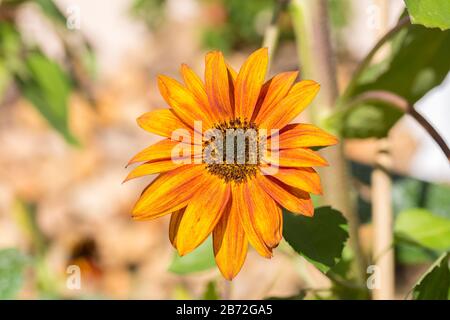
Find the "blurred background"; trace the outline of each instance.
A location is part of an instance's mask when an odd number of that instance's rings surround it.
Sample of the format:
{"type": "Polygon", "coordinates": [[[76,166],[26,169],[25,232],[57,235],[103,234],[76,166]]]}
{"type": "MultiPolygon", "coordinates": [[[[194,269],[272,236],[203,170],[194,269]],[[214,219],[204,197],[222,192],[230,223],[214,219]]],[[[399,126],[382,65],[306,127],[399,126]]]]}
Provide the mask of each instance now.
{"type": "MultiPolygon", "coordinates": [[[[274,0],[243,1],[239,0],[81,0],[34,1],[2,0],[0,4],[0,251],[0,298],[121,298],[144,299],[211,298],[216,296],[246,299],[294,295],[302,288],[321,288],[329,286],[328,279],[302,258],[293,258],[290,248],[282,244],[272,260],[265,260],[251,250],[242,271],[230,285],[224,282],[211,261],[211,244],[207,243],[186,259],[178,259],[168,240],[168,217],[148,222],[132,222],[130,211],[140,192],[153,179],[148,177],[121,185],[128,171],[124,165],[138,151],[160,139],[141,130],[136,124],[135,118],[148,111],[166,106],[157,89],[156,76],[161,73],[180,79],[178,72],[181,63],[187,63],[202,75],[204,54],[210,49],[223,50],[231,65],[237,69],[249,53],[262,45],[264,33],[271,21],[274,8],[274,0]],[[81,274],[81,286],[70,287],[71,265],[79,266],[81,274]]],[[[390,133],[392,157],[394,214],[415,207],[426,208],[442,218],[450,219],[450,169],[446,158],[425,131],[406,115],[400,119],[390,133]]],[[[387,30],[395,24],[404,9],[402,0],[330,0],[331,31],[340,88],[345,86],[357,64],[387,30]]],[[[359,232],[364,251],[369,255],[372,240],[370,174],[378,148],[375,139],[347,139],[344,149],[352,169],[352,182],[358,201],[358,213],[362,222],[359,232]]],[[[403,297],[437,256],[404,244],[396,247],[397,297],[403,297]]],[[[431,91],[415,105],[450,144],[450,76],[442,84],[431,91]]],[[[298,69],[298,56],[289,13],[280,16],[280,39],[269,74],[298,69]]]]}

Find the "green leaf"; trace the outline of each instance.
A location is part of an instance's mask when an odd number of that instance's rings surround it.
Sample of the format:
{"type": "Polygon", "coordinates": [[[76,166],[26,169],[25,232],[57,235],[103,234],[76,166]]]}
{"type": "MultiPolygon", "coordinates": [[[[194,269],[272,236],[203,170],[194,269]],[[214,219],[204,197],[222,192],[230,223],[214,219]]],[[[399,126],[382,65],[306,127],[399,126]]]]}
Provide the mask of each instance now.
{"type": "Polygon", "coordinates": [[[23,273],[28,262],[27,258],[21,253],[15,249],[2,249],[0,252],[0,300],[9,299],[15,298],[16,294],[18,293],[22,286],[23,280],[23,273]]]}
{"type": "Polygon", "coordinates": [[[438,216],[425,209],[410,209],[400,213],[397,217],[395,224],[395,232],[397,237],[409,239],[427,248],[444,251],[450,249],[450,219],[438,216]]]}
{"type": "Polygon", "coordinates": [[[49,59],[40,52],[32,52],[26,57],[27,76],[22,76],[16,75],[16,79],[20,89],[25,98],[29,100],[55,129],[59,131],[69,143],[76,144],[76,140],[71,134],[68,127],[68,103],[71,86],[70,78],[57,63],[49,59]]]}
{"type": "Polygon", "coordinates": [[[413,290],[413,299],[418,300],[450,300],[450,253],[445,253],[439,258],[416,285],[413,290]]]}
{"type": "MultiPolygon", "coordinates": [[[[450,31],[441,31],[437,29],[431,29],[418,25],[412,25],[398,34],[391,42],[393,48],[385,60],[366,69],[363,75],[351,94],[351,98],[368,91],[389,91],[405,98],[409,103],[414,104],[423,97],[432,89],[441,84],[450,70],[450,60],[448,56],[450,49],[450,31]]],[[[345,138],[358,138],[381,137],[386,136],[390,129],[402,115],[402,112],[390,105],[378,103],[371,103],[347,109],[340,110],[341,115],[332,115],[340,121],[334,121],[334,125],[345,138]]]]}
{"type": "Polygon", "coordinates": [[[219,300],[220,298],[218,293],[217,290],[216,282],[214,281],[210,281],[207,285],[206,289],[203,295],[203,300],[219,300]]]}
{"type": "Polygon", "coordinates": [[[177,254],[175,254],[171,264],[169,268],[169,271],[180,275],[203,271],[210,269],[215,267],[215,261],[213,251],[212,243],[212,239],[208,238],[205,242],[192,252],[182,257],[177,254]]]}
{"type": "Polygon", "coordinates": [[[53,21],[59,24],[66,25],[66,18],[59,8],[58,8],[52,0],[35,0],[35,1],[40,7],[44,14],[48,17],[53,21]]]}
{"type": "Polygon", "coordinates": [[[286,240],[294,250],[303,256],[320,270],[325,273],[329,271],[340,260],[345,243],[348,237],[347,226],[347,221],[340,212],[329,207],[322,207],[315,210],[314,217],[310,218],[305,216],[295,215],[287,211],[284,212],[284,218],[283,235],[286,240]]]}
{"type": "Polygon", "coordinates": [[[450,29],[450,1],[446,0],[405,0],[406,5],[409,13],[411,17],[412,22],[416,24],[421,24],[427,27],[432,28],[439,28],[443,30],[450,29]]]}

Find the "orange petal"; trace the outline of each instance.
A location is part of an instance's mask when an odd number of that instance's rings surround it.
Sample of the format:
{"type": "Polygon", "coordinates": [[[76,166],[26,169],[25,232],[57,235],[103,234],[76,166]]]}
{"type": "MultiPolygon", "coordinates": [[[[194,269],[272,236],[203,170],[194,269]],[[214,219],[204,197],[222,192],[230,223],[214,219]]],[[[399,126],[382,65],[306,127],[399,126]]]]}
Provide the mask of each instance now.
{"type": "Polygon", "coordinates": [[[136,204],[133,210],[133,218],[140,220],[148,220],[156,218],[175,211],[185,207],[195,193],[202,185],[205,179],[205,169],[204,165],[186,165],[181,167],[159,175],[145,190],[136,204]]]}
{"type": "Polygon", "coordinates": [[[152,133],[162,136],[171,138],[173,132],[178,129],[183,129],[187,130],[192,133],[192,129],[184,123],[175,114],[172,110],[168,109],[161,109],[148,112],[140,116],[137,120],[138,125],[145,130],[152,133]]]}
{"type": "Polygon", "coordinates": [[[185,209],[186,208],[184,208],[172,213],[171,215],[169,227],[169,238],[171,243],[174,247],[176,250],[176,240],[178,231],[182,216],[183,216],[185,209]]]}
{"type": "Polygon", "coordinates": [[[205,65],[205,75],[206,91],[208,96],[209,104],[216,121],[226,120],[233,117],[232,96],[230,93],[230,76],[222,52],[214,51],[206,54],[205,65]]]}
{"type": "Polygon", "coordinates": [[[254,122],[258,124],[266,117],[270,114],[277,105],[288,93],[296,79],[298,75],[298,72],[285,72],[275,76],[264,84],[261,90],[260,97],[259,105],[255,110],[254,115],[253,113],[254,122]]]}
{"type": "Polygon", "coordinates": [[[172,160],[177,163],[177,160],[188,159],[194,156],[200,156],[201,152],[202,152],[201,148],[196,147],[192,145],[168,139],[164,139],[148,147],[141,151],[137,154],[128,162],[127,166],[134,163],[141,162],[145,162],[163,160],[172,160]]]}
{"type": "MultiPolygon", "coordinates": [[[[319,176],[315,170],[311,168],[288,168],[283,167],[277,168],[277,172],[271,176],[286,184],[299,189],[316,194],[322,194],[321,184],[319,176]]],[[[264,167],[261,167],[261,171],[265,172],[264,167]]]]}
{"type": "Polygon", "coordinates": [[[327,161],[318,154],[310,149],[304,148],[298,148],[294,149],[284,149],[277,151],[272,152],[272,153],[267,155],[264,160],[274,165],[281,167],[303,167],[324,166],[328,165],[327,161]]]}
{"type": "Polygon", "coordinates": [[[280,132],[279,137],[279,143],[280,149],[285,149],[305,147],[318,147],[334,145],[338,143],[338,139],[332,135],[317,127],[313,125],[309,124],[289,124],[283,128],[280,132]]]}
{"type": "Polygon", "coordinates": [[[268,176],[258,175],[257,178],[257,182],[265,192],[266,192],[281,206],[285,208],[293,213],[300,214],[308,216],[312,216],[314,211],[311,199],[308,193],[302,192],[298,189],[294,190],[293,188],[283,184],[284,183],[279,182],[268,176]]]}
{"type": "Polygon", "coordinates": [[[251,119],[266,75],[268,63],[268,52],[267,48],[262,48],[251,54],[247,60],[242,66],[236,79],[235,88],[235,116],[240,118],[249,120],[251,119]]]}
{"type": "Polygon", "coordinates": [[[178,230],[176,246],[180,255],[182,256],[192,251],[203,242],[214,229],[221,217],[227,205],[230,198],[230,186],[221,179],[217,177],[209,175],[206,179],[207,182],[201,187],[191,199],[181,220],[180,225],[178,230]]]}
{"type": "Polygon", "coordinates": [[[167,76],[160,75],[158,78],[158,83],[161,94],[169,105],[172,107],[176,115],[185,123],[192,128],[194,128],[194,121],[202,121],[202,124],[204,131],[212,125],[207,114],[204,109],[191,92],[177,81],[167,76]]]}
{"type": "Polygon", "coordinates": [[[276,203],[257,183],[253,178],[245,184],[247,188],[244,188],[244,196],[249,207],[248,216],[243,219],[252,225],[255,230],[260,236],[269,248],[277,247],[282,237],[282,212],[280,207],[276,203]]]}
{"type": "Polygon", "coordinates": [[[320,88],[320,85],[314,81],[309,80],[305,80],[299,82],[293,86],[286,97],[280,101],[280,103],[263,119],[261,119],[260,128],[271,129],[278,129],[280,130],[297,116],[310,104],[317,94],[320,88]]]}
{"type": "Polygon", "coordinates": [[[259,204],[259,200],[256,205],[253,203],[253,199],[248,190],[246,183],[242,183],[238,184],[232,184],[232,206],[235,206],[237,212],[238,211],[241,223],[245,231],[247,237],[250,243],[261,256],[268,258],[272,258],[272,252],[271,248],[265,242],[263,236],[259,231],[257,227],[254,223],[255,219],[255,215],[258,214],[255,210],[257,210],[257,204],[259,204]]]}
{"type": "MultiPolygon", "coordinates": [[[[203,109],[203,113],[208,117],[209,123],[213,123],[215,121],[210,108],[209,105],[208,97],[206,93],[204,84],[198,75],[190,68],[186,64],[182,64],[181,71],[184,81],[187,87],[193,94],[199,103],[199,107],[203,109]]],[[[205,126],[205,130],[209,128],[205,126]]]]}
{"type": "Polygon", "coordinates": [[[239,219],[239,215],[236,206],[228,205],[219,222],[214,229],[213,234],[213,240],[215,259],[218,267],[222,274],[227,280],[231,280],[238,274],[241,269],[246,257],[248,248],[248,242],[243,228],[239,219]]]}
{"type": "Polygon", "coordinates": [[[144,176],[165,172],[172,170],[179,167],[183,166],[185,164],[173,162],[172,160],[161,160],[163,161],[148,162],[137,167],[130,172],[123,182],[129,181],[129,180],[144,176]]]}

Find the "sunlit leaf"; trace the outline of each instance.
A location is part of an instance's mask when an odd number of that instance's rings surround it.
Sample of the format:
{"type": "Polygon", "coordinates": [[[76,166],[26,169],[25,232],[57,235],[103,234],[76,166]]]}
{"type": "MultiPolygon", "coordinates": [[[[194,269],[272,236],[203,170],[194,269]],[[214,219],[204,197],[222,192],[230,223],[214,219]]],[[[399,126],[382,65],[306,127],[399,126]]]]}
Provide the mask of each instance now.
{"type": "Polygon", "coordinates": [[[450,219],[445,218],[435,215],[429,211],[424,209],[411,209],[400,213],[396,218],[395,227],[396,235],[409,239],[425,247],[437,250],[450,250],[450,219]]]}
{"type": "Polygon", "coordinates": [[[413,299],[418,300],[450,300],[450,253],[445,253],[440,257],[426,273],[416,285],[413,290],[413,299]]]}
{"type": "Polygon", "coordinates": [[[182,257],[177,254],[175,254],[171,264],[168,270],[177,274],[187,274],[207,270],[215,267],[215,263],[211,238],[208,238],[205,242],[192,252],[182,257]]]}
{"type": "Polygon", "coordinates": [[[2,249],[0,252],[0,300],[5,299],[10,299],[14,298],[21,288],[23,281],[23,273],[28,261],[26,257],[16,249],[2,249]]]}
{"type": "Polygon", "coordinates": [[[324,273],[329,271],[340,260],[345,243],[348,237],[347,225],[347,221],[340,212],[329,207],[316,208],[313,218],[293,214],[287,211],[284,212],[284,220],[283,233],[284,237],[293,249],[304,257],[324,273]]]}
{"type": "Polygon", "coordinates": [[[203,300],[216,300],[220,299],[219,295],[217,291],[217,286],[215,281],[211,281],[207,284],[206,289],[203,295],[203,300]]]}
{"type": "Polygon", "coordinates": [[[416,24],[421,24],[427,27],[431,28],[450,29],[450,1],[446,0],[405,0],[406,5],[409,13],[411,17],[412,22],[416,24]]]}

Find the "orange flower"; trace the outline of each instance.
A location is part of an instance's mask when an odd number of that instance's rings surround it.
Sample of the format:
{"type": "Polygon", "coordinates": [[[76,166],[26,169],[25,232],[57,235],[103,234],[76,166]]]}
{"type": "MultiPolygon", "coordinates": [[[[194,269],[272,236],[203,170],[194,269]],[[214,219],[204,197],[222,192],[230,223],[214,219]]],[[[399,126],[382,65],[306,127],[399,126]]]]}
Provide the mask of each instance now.
{"type": "Polygon", "coordinates": [[[268,62],[267,49],[263,48],[253,53],[237,73],[228,66],[221,52],[209,52],[206,57],[205,83],[185,64],[180,68],[185,85],[165,76],[158,77],[160,92],[171,108],[151,111],[138,118],[138,124],[145,130],[167,138],[143,150],[131,159],[130,163],[144,162],[129,174],[126,180],[152,174],[160,174],[145,190],[133,209],[133,217],[138,220],[147,220],[171,214],[169,233],[170,240],[181,256],[195,249],[212,233],[216,263],[225,278],[230,280],[238,274],[245,260],[249,243],[264,257],[269,258],[282,237],[282,207],[296,214],[312,216],[314,211],[309,193],[321,194],[320,176],[310,167],[327,165],[326,161],[309,148],[337,144],[337,139],[317,127],[307,124],[288,124],[307,107],[319,91],[319,84],[308,79],[294,84],[298,72],[283,72],[264,83],[268,62]],[[244,148],[234,146],[236,136],[228,136],[228,132],[246,132],[252,130],[257,134],[253,140],[246,135],[244,148]],[[200,138],[181,142],[172,134],[180,130],[193,136],[200,134],[200,138]],[[212,130],[216,133],[226,135],[224,140],[209,136],[205,133],[212,130]],[[175,152],[177,147],[188,151],[182,154],[175,152]],[[249,148],[250,141],[256,141],[256,148],[249,148]],[[227,138],[232,147],[228,149],[227,138]],[[201,121],[201,129],[196,125],[201,121]]]}

